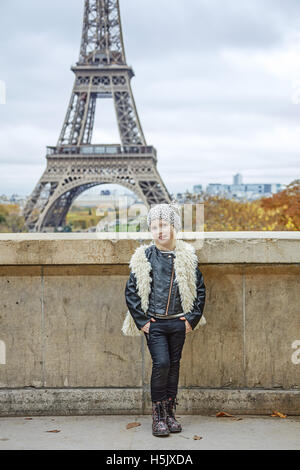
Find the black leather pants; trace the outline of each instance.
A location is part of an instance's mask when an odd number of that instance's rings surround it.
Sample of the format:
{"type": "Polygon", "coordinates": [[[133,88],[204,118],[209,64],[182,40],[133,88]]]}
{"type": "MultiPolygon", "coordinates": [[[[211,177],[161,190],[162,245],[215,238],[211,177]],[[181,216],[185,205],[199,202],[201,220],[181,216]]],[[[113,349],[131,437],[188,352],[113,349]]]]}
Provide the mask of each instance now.
{"type": "Polygon", "coordinates": [[[151,392],[151,398],[152,402],[157,401],[164,400],[171,397],[175,398],[177,394],[178,388],[179,372],[181,355],[186,336],[185,321],[177,317],[172,319],[158,319],[154,322],[150,321],[149,333],[144,332],[152,359],[151,392]]]}

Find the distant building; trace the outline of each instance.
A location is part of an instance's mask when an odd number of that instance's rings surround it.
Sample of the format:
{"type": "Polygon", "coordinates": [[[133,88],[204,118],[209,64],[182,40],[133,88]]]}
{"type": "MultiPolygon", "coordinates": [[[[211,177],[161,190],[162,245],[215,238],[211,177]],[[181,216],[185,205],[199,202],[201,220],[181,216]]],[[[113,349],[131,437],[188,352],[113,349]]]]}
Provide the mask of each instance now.
{"type": "Polygon", "coordinates": [[[9,201],[8,197],[4,194],[3,193],[0,197],[0,204],[8,204],[9,202],[9,201]]]}
{"type": "Polygon", "coordinates": [[[79,197],[74,201],[74,205],[81,207],[92,206],[98,206],[104,208],[116,208],[125,206],[129,206],[136,201],[136,197],[128,193],[124,193],[122,194],[115,191],[104,190],[99,193],[90,193],[84,194],[79,197]]]}
{"type": "Polygon", "coordinates": [[[213,195],[221,195],[230,198],[243,199],[245,198],[249,200],[257,199],[261,197],[269,197],[283,189],[283,185],[279,183],[254,183],[242,184],[242,175],[239,173],[233,176],[233,184],[210,183],[206,188],[206,193],[213,195]]]}
{"type": "Polygon", "coordinates": [[[19,194],[13,193],[10,198],[4,194],[3,193],[0,197],[0,204],[16,204],[22,209],[24,206],[26,201],[26,197],[18,195],[19,194]]]}
{"type": "Polygon", "coordinates": [[[111,194],[111,191],[109,190],[101,190],[100,193],[101,197],[102,195],[107,196],[111,194]]]}
{"type": "Polygon", "coordinates": [[[230,191],[230,185],[219,183],[210,183],[206,188],[206,192],[212,195],[215,195],[227,193],[230,191]]]}
{"type": "Polygon", "coordinates": [[[199,185],[194,185],[193,188],[193,192],[196,193],[201,193],[203,189],[202,190],[202,185],[198,184],[199,185]]]}
{"type": "Polygon", "coordinates": [[[233,176],[233,183],[234,185],[238,185],[242,184],[242,175],[239,173],[237,173],[237,174],[233,176]]]}

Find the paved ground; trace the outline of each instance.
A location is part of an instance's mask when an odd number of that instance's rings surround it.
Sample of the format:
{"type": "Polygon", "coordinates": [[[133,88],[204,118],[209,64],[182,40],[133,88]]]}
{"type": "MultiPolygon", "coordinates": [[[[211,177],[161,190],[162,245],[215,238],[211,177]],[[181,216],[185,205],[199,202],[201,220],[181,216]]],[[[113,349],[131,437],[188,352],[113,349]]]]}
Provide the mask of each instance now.
{"type": "Polygon", "coordinates": [[[233,420],[229,418],[218,418],[214,416],[184,415],[178,417],[183,426],[183,432],[176,434],[172,434],[167,437],[152,437],[151,415],[139,415],[135,416],[123,415],[104,416],[75,416],[33,417],[29,419],[22,417],[0,417],[0,449],[105,449],[114,450],[123,449],[130,450],[149,449],[153,450],[210,449],[300,449],[300,416],[283,418],[276,418],[268,416],[240,416],[242,420],[233,420]],[[127,424],[135,421],[142,424],[137,427],[126,429],[127,424]],[[193,440],[194,435],[201,436],[202,440],[193,440]],[[46,432],[52,430],[59,430],[59,432],[46,432]]]}

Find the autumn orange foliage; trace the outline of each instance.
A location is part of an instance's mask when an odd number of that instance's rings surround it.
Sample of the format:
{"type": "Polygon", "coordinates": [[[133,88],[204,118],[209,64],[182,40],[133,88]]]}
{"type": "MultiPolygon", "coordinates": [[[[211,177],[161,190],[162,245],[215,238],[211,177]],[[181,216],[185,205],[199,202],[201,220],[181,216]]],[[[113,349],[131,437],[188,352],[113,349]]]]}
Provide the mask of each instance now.
{"type": "Polygon", "coordinates": [[[204,231],[298,231],[300,228],[300,180],[295,180],[287,186],[285,190],[275,194],[271,197],[250,201],[245,199],[241,201],[219,196],[212,196],[202,192],[198,195],[187,193],[186,202],[197,203],[204,203],[204,231]]]}

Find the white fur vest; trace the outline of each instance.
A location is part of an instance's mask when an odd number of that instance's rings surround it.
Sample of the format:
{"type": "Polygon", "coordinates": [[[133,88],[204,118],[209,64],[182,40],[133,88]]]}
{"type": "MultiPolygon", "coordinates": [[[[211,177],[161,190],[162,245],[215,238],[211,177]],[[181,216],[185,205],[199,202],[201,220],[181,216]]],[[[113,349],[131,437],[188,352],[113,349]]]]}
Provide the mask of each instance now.
{"type": "MultiPolygon", "coordinates": [[[[198,264],[198,259],[193,246],[186,242],[180,239],[176,240],[174,264],[175,277],[177,282],[180,295],[183,312],[185,314],[191,310],[197,293],[196,278],[196,268],[198,264]]],[[[145,316],[148,309],[149,296],[151,289],[151,279],[150,272],[152,268],[151,264],[147,258],[145,252],[146,248],[155,242],[153,240],[149,245],[143,244],[136,249],[131,258],[129,265],[136,277],[137,283],[137,292],[141,300],[141,306],[145,316]]],[[[143,335],[143,331],[138,329],[128,309],[122,327],[123,334],[127,336],[136,336],[143,335]]],[[[193,331],[207,323],[203,315],[193,331]]]]}

